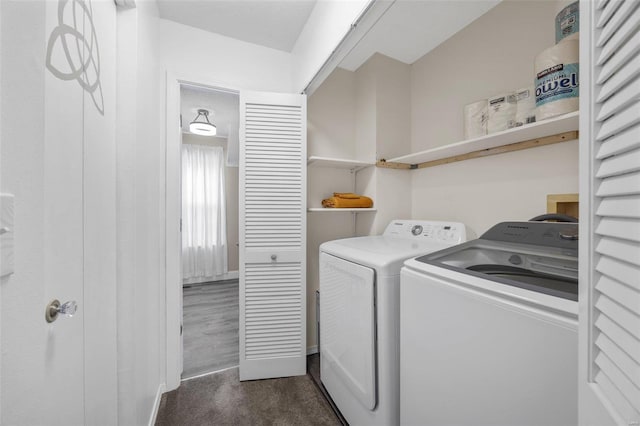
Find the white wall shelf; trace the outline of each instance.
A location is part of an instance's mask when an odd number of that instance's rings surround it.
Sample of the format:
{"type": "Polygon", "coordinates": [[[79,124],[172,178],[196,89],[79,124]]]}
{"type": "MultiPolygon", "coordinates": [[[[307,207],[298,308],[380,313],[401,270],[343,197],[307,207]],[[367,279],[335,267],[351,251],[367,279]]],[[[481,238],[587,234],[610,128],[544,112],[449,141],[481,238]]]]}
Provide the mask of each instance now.
{"type": "Polygon", "coordinates": [[[350,212],[354,213],[369,212],[374,212],[378,210],[375,208],[325,208],[321,207],[319,208],[308,208],[307,211],[310,212],[334,213],[339,212],[350,212]]]}
{"type": "Polygon", "coordinates": [[[364,168],[369,167],[376,164],[372,162],[365,162],[353,160],[349,160],[336,158],[315,156],[309,156],[307,163],[308,167],[318,167],[335,168],[348,169],[355,172],[364,168]]]}
{"type": "Polygon", "coordinates": [[[477,138],[463,141],[391,159],[378,161],[377,166],[380,167],[400,169],[416,169],[434,166],[459,161],[541,146],[577,139],[579,124],[579,113],[575,111],[561,116],[477,138]]]}

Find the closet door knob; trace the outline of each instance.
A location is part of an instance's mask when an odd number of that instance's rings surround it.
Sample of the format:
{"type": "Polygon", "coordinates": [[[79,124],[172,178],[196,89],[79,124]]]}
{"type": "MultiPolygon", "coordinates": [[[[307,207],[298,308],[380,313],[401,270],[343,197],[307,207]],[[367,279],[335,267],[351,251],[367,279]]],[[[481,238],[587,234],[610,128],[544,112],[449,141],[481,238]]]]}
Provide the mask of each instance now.
{"type": "Polygon", "coordinates": [[[77,311],[77,303],[74,301],[69,301],[61,305],[57,299],[50,302],[47,306],[45,312],[45,318],[48,323],[55,321],[60,315],[68,317],[73,317],[77,311]]]}
{"type": "Polygon", "coordinates": [[[276,261],[277,259],[277,255],[275,254],[273,254],[270,256],[272,261],[276,261]]]}

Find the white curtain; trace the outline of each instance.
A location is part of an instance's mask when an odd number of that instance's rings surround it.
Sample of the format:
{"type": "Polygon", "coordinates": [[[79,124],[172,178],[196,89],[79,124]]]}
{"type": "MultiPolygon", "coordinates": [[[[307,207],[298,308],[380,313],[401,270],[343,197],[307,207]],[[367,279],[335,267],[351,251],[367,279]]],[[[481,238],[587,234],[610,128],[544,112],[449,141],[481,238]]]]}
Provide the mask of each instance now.
{"type": "Polygon", "coordinates": [[[213,278],[228,272],[227,257],[226,214],[224,168],[224,157],[222,148],[197,145],[183,144],[182,149],[182,271],[183,279],[206,278],[213,278]]]}

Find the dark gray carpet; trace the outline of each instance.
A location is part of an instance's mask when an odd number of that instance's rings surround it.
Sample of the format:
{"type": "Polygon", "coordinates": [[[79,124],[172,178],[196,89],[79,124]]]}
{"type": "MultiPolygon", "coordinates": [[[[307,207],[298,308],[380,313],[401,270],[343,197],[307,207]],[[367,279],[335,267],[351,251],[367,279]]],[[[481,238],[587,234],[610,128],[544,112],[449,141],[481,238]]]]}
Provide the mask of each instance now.
{"type": "Polygon", "coordinates": [[[320,372],[320,357],[318,353],[310,355],[307,356],[307,371],[317,385],[321,385],[320,372]]]}
{"type": "Polygon", "coordinates": [[[206,283],[187,286],[183,287],[183,338],[184,360],[182,377],[187,378],[238,365],[238,357],[239,343],[238,330],[239,324],[238,279],[210,283],[206,283]]]}
{"type": "Polygon", "coordinates": [[[182,382],[178,389],[164,394],[160,404],[156,425],[162,426],[169,425],[253,425],[257,426],[314,425],[340,425],[340,422],[309,375],[286,378],[240,382],[237,367],[228,370],[182,382]]]}

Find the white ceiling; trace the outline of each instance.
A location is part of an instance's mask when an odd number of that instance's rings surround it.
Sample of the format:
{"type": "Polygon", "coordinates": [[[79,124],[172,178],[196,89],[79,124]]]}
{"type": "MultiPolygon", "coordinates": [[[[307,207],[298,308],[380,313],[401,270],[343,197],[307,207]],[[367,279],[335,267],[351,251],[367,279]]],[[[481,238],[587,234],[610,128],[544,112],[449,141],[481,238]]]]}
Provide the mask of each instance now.
{"type": "Polygon", "coordinates": [[[292,50],[317,0],[158,0],[159,13],[161,18],[187,25],[240,40],[288,52],[292,50]]]}
{"type": "Polygon", "coordinates": [[[341,63],[339,67],[352,71],[357,69],[376,52],[380,53],[405,63],[411,64],[446,40],[458,31],[498,4],[502,0],[397,0],[386,12],[368,33],[354,48],[341,63]]]}
{"type": "MultiPolygon", "coordinates": [[[[411,64],[497,4],[502,0],[397,0],[339,65],[343,68],[354,71],[373,54],[377,52],[406,63],[411,64]]],[[[242,40],[283,50],[290,51],[309,16],[317,0],[158,0],[161,17],[242,40]]],[[[188,133],[188,124],[197,116],[197,109],[204,108],[210,111],[210,119],[217,127],[219,137],[228,137],[230,145],[237,144],[237,130],[230,133],[228,129],[238,129],[239,101],[238,94],[192,86],[181,86],[181,111],[183,123],[183,131],[188,133]]]]}

